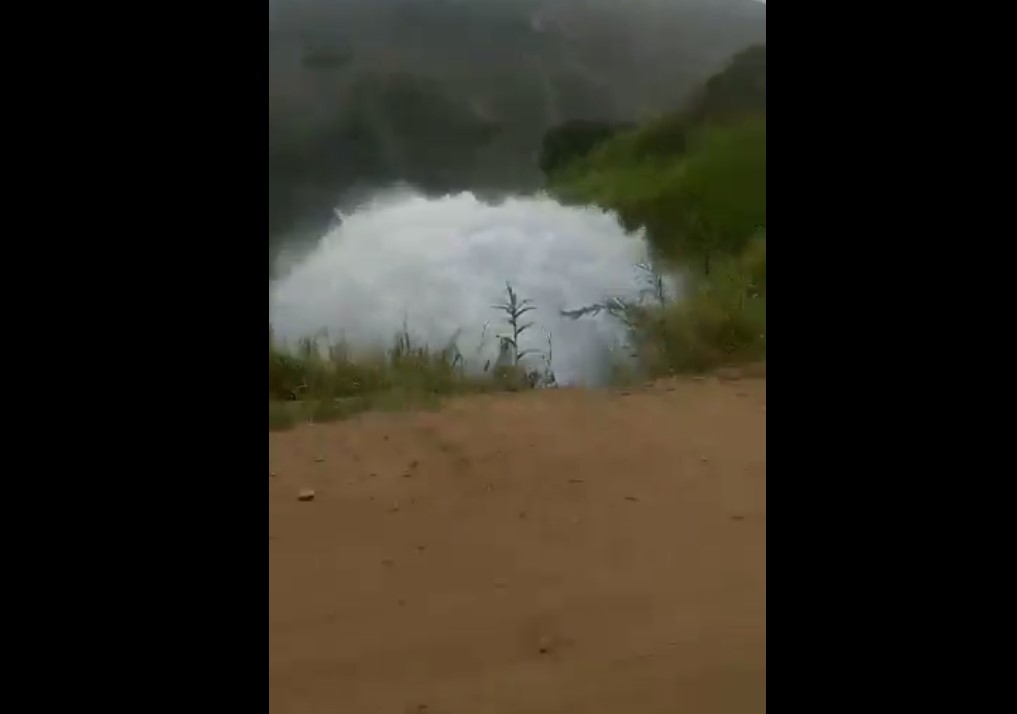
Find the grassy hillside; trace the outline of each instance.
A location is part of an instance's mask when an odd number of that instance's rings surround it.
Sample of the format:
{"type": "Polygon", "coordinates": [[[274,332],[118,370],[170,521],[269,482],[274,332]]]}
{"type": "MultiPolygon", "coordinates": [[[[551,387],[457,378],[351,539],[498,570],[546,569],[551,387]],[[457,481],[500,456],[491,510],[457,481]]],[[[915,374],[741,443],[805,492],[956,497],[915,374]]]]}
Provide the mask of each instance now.
{"type": "Polygon", "coordinates": [[[766,117],[747,118],[731,125],[687,125],[669,118],[611,140],[565,168],[551,181],[554,193],[571,202],[594,203],[616,211],[630,229],[646,228],[650,242],[662,258],[687,265],[698,260],[707,274],[715,256],[739,253],[753,235],[766,224],[766,117]]]}
{"type": "Polygon", "coordinates": [[[551,187],[560,196],[577,203],[594,203],[615,210],[631,229],[643,228],[658,257],[658,269],[681,272],[687,288],[682,300],[629,307],[621,317],[628,322],[643,366],[651,375],[663,375],[766,357],[766,120],[764,116],[743,119],[728,125],[686,126],[683,122],[667,120],[615,138],[558,174],[551,187]],[[679,131],[683,141],[676,141],[673,131],[679,131]]]}
{"type": "Polygon", "coordinates": [[[620,317],[629,323],[644,367],[653,374],[664,374],[750,359],[765,359],[766,309],[766,161],[765,46],[738,54],[726,69],[708,81],[684,110],[615,134],[550,173],[549,187],[560,199],[581,204],[596,204],[615,211],[630,230],[644,229],[661,270],[681,272],[687,287],[684,300],[628,307],[620,317]]]}

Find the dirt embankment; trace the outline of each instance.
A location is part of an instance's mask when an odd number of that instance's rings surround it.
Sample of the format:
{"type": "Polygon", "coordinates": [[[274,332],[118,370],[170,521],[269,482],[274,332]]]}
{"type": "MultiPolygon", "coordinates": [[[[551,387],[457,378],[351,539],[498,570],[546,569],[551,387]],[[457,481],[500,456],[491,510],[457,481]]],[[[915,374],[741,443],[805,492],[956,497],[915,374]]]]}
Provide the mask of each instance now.
{"type": "Polygon", "coordinates": [[[765,379],[726,381],[712,379],[659,384],[627,394],[568,390],[466,399],[435,413],[369,415],[352,422],[309,427],[270,436],[270,448],[270,710],[281,713],[575,714],[693,714],[765,712],[766,447],[765,379]],[[300,489],[314,489],[314,501],[297,501],[300,489]]]}

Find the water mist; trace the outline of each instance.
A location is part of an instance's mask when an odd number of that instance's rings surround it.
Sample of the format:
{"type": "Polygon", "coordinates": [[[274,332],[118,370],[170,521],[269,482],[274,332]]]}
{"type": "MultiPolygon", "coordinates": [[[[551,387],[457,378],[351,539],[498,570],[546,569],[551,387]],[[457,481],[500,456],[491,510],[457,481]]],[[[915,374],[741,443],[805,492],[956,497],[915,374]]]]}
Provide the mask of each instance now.
{"type": "MultiPolygon", "coordinates": [[[[613,214],[593,207],[566,207],[547,197],[514,197],[487,203],[469,192],[435,199],[400,190],[376,196],[345,216],[309,252],[284,259],[270,288],[270,319],[278,337],[290,341],[327,332],[329,338],[363,350],[388,345],[405,324],[417,340],[442,349],[453,337],[469,368],[479,368],[497,353],[497,335],[507,333],[503,315],[491,307],[504,301],[506,281],[537,307],[526,318],[534,323],[519,347],[545,351],[549,333],[553,341],[553,369],[560,384],[596,384],[604,379],[612,361],[626,359],[624,326],[607,314],[573,320],[560,313],[614,298],[636,300],[646,286],[639,265],[649,260],[643,235],[626,233],[613,214]]],[[[544,367],[540,354],[529,358],[534,369],[544,367]]]]}

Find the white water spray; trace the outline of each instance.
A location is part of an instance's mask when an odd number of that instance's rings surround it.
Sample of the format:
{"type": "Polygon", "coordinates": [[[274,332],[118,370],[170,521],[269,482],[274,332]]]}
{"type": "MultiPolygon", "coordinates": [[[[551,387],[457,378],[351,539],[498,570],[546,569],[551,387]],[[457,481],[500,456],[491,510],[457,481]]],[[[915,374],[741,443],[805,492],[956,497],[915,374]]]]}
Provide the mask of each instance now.
{"type": "MultiPolygon", "coordinates": [[[[506,282],[510,282],[522,298],[532,299],[536,309],[526,317],[535,324],[526,334],[519,349],[546,350],[548,333],[553,339],[553,369],[560,384],[601,382],[611,361],[624,358],[624,328],[608,315],[571,320],[560,313],[614,298],[637,299],[644,286],[637,266],[647,261],[647,247],[640,234],[627,234],[613,215],[596,208],[566,207],[547,197],[510,198],[498,203],[486,203],[467,193],[435,199],[405,192],[379,196],[347,216],[310,252],[289,264],[270,286],[270,320],[277,335],[290,341],[325,332],[333,339],[341,339],[353,347],[372,348],[389,344],[405,323],[413,336],[439,350],[458,334],[456,342],[469,367],[477,367],[497,353],[497,334],[507,334],[502,315],[491,307],[504,301],[506,282]],[[480,347],[486,324],[487,341],[480,347]]],[[[530,357],[531,368],[543,368],[540,355],[530,357]]]]}

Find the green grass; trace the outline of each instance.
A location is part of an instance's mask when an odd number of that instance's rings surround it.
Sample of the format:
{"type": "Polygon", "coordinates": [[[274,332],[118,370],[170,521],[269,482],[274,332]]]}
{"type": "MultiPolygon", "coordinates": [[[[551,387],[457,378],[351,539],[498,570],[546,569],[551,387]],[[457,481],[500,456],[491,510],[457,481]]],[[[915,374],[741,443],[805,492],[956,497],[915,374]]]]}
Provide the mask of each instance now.
{"type": "Polygon", "coordinates": [[[511,392],[555,385],[551,365],[551,338],[547,350],[519,350],[518,338],[531,326],[520,319],[534,308],[529,300],[522,298],[507,283],[505,304],[492,307],[504,315],[507,331],[495,336],[500,342],[501,357],[472,370],[453,341],[441,351],[416,342],[406,327],[396,335],[388,349],[355,353],[344,343],[333,344],[324,349],[319,341],[307,338],[291,349],[275,341],[270,324],[269,343],[269,429],[285,429],[300,423],[329,421],[346,418],[368,411],[437,408],[444,399],[460,395],[500,391],[511,392]],[[521,360],[527,356],[544,358],[544,369],[534,369],[533,359],[525,366],[521,360]]]}
{"type": "Polygon", "coordinates": [[[751,242],[741,255],[720,260],[709,276],[691,276],[692,287],[682,301],[632,308],[626,317],[640,366],[648,377],[659,377],[691,372],[703,372],[714,368],[766,360],[766,240],[762,237],[751,242]]]}
{"type": "Polygon", "coordinates": [[[452,348],[440,351],[416,344],[408,332],[404,331],[396,336],[390,349],[355,355],[343,344],[332,345],[323,351],[319,343],[313,340],[304,340],[294,350],[279,345],[270,336],[269,355],[269,429],[287,428],[302,422],[320,422],[346,418],[366,411],[434,407],[444,398],[462,394],[484,392],[507,387],[508,383],[489,373],[480,378],[468,374],[461,356],[452,348]]]}
{"type": "Polygon", "coordinates": [[[688,126],[680,118],[666,118],[613,139],[552,177],[549,189],[558,198],[572,204],[595,204],[615,211],[628,229],[646,228],[649,242],[660,257],[682,265],[698,261],[707,271],[715,258],[739,254],[758,229],[766,226],[766,117],[756,115],[731,124],[688,126]]]}
{"type": "Polygon", "coordinates": [[[628,330],[630,354],[635,363],[617,365],[615,379],[619,382],[703,372],[711,369],[766,361],[766,237],[762,234],[749,242],[741,254],[718,260],[709,275],[685,271],[686,286],[681,297],[672,298],[666,294],[659,274],[651,271],[653,289],[645,291],[643,300],[626,302],[615,300],[587,306],[565,314],[576,320],[604,312],[621,322],[628,330]]]}
{"type": "Polygon", "coordinates": [[[740,363],[766,359],[766,114],[743,116],[725,123],[697,124],[677,113],[613,138],[551,178],[551,193],[570,203],[592,203],[615,211],[629,230],[643,228],[662,270],[679,270],[691,285],[680,302],[627,307],[615,316],[627,323],[640,370],[649,377],[700,371],[740,363]]]}

